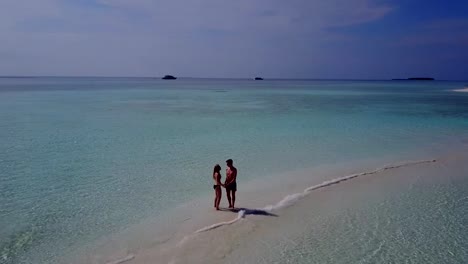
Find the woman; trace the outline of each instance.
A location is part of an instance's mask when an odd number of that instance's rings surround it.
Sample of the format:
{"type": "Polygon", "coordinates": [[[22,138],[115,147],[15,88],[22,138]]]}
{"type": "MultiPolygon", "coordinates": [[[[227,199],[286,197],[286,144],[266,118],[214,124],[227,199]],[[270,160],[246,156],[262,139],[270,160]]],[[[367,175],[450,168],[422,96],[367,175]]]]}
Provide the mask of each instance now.
{"type": "Polygon", "coordinates": [[[221,168],[219,164],[217,164],[214,166],[213,173],[213,177],[214,183],[213,187],[215,191],[215,195],[214,206],[216,209],[217,210],[219,210],[219,206],[222,194],[222,192],[221,187],[224,186],[221,182],[221,172],[220,174],[221,168]]]}

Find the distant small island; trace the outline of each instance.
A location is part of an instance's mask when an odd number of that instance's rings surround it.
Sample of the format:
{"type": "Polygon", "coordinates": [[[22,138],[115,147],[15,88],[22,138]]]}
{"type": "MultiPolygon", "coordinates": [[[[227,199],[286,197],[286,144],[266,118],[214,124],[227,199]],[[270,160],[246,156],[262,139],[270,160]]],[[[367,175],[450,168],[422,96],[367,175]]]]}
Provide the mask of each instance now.
{"type": "Polygon", "coordinates": [[[30,76],[0,76],[0,78],[8,79],[12,78],[16,79],[31,78],[38,78],[40,77],[30,76]]]}
{"type": "Polygon", "coordinates": [[[436,79],[429,77],[409,77],[411,78],[403,79],[391,79],[394,80],[420,80],[431,81],[436,79]]]}
{"type": "Polygon", "coordinates": [[[177,78],[171,75],[164,75],[166,76],[162,77],[162,79],[167,80],[173,80],[177,79],[177,78]]]}
{"type": "Polygon", "coordinates": [[[254,80],[265,80],[263,78],[259,77],[255,77],[254,80]]]}

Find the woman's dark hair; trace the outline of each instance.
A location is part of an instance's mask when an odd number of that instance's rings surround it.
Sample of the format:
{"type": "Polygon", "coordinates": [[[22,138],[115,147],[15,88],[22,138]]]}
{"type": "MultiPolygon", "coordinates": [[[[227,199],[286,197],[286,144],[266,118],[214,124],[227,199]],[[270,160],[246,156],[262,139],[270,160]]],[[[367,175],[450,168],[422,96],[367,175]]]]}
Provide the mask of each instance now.
{"type": "Polygon", "coordinates": [[[218,174],[221,170],[221,166],[218,164],[217,163],[214,167],[213,171],[213,175],[218,172],[218,174]]]}

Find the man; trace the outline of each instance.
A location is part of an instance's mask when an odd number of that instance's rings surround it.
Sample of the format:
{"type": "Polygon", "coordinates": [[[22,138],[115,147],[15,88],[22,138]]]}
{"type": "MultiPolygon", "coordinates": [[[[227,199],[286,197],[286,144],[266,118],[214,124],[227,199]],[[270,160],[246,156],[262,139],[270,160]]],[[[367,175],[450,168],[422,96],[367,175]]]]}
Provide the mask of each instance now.
{"type": "Polygon", "coordinates": [[[229,160],[226,160],[227,167],[226,172],[226,177],[225,184],[226,192],[229,204],[229,208],[234,208],[235,204],[235,194],[237,190],[237,185],[236,180],[237,174],[237,170],[233,165],[233,160],[231,159],[227,159],[229,160]]]}

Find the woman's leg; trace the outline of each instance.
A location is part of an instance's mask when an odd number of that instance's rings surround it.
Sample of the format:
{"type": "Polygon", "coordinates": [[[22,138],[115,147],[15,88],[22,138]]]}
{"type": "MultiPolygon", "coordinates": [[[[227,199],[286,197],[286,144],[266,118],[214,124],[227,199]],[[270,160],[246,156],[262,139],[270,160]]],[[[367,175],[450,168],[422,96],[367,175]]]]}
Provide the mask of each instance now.
{"type": "Polygon", "coordinates": [[[221,198],[222,193],[221,192],[221,187],[217,187],[216,192],[215,206],[217,210],[219,210],[219,206],[221,198]]]}
{"type": "Polygon", "coordinates": [[[218,188],[214,189],[215,193],[214,204],[215,209],[217,205],[218,194],[218,190],[216,189],[218,188]]]}

